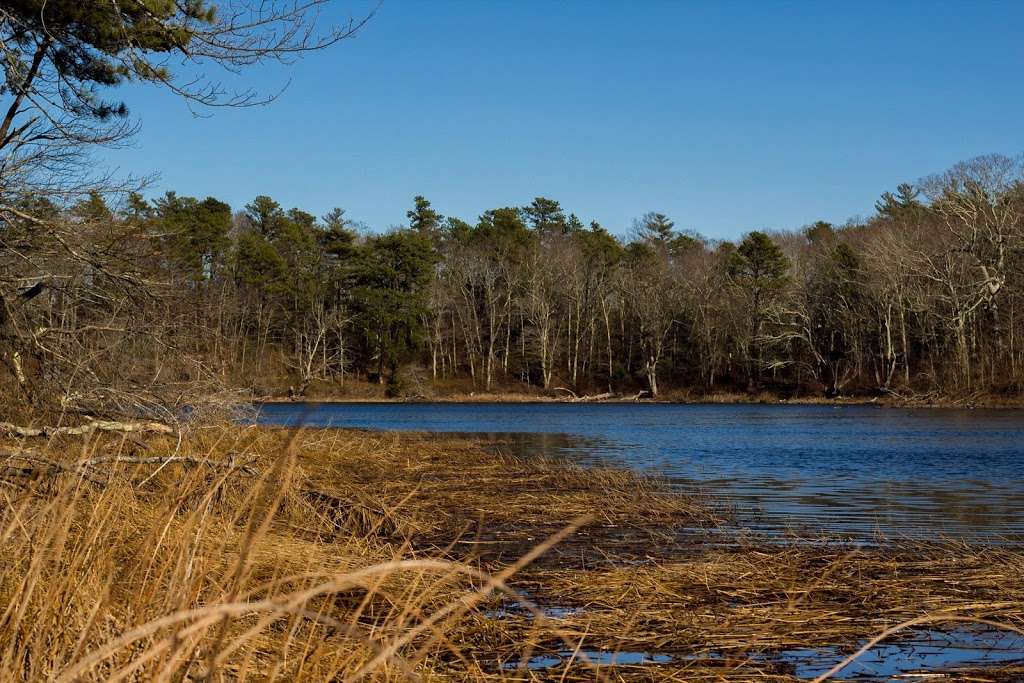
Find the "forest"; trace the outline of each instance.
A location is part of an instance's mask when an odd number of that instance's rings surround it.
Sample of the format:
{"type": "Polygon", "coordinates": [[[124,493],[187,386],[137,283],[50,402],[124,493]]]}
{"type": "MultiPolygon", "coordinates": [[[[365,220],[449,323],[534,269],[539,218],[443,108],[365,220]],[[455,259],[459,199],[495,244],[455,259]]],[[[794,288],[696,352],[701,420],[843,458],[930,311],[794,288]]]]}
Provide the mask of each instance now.
{"type": "Polygon", "coordinates": [[[442,215],[421,195],[412,200],[407,224],[376,232],[350,219],[340,207],[320,218],[261,194],[244,207],[169,192],[147,201],[140,192],[92,193],[65,205],[32,193],[6,200],[0,215],[0,291],[4,292],[0,346],[7,388],[32,405],[154,407],[186,402],[185,396],[240,388],[260,396],[344,395],[355,386],[378,385],[394,397],[430,397],[447,387],[482,393],[528,391],[557,394],[698,397],[718,392],[788,396],[888,396],[903,400],[1017,395],[1024,369],[1024,177],[1021,159],[989,154],[880,195],[873,216],[839,225],[818,221],[789,232],[751,231],[736,242],[711,240],[657,212],[643,214],[622,239],[596,221],[585,222],[550,198],[485,211],[473,221],[442,215]]]}

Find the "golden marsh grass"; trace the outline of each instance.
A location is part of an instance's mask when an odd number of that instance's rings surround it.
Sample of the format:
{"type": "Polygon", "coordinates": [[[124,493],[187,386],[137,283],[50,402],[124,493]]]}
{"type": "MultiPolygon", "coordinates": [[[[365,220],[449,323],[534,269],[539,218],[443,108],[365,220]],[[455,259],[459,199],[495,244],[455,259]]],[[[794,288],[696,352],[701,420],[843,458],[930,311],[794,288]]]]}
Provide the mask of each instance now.
{"type": "MultiPolygon", "coordinates": [[[[469,441],[412,435],[222,426],[191,427],[187,434],[124,438],[110,434],[3,441],[5,477],[0,485],[0,681],[492,680],[795,680],[792,664],[779,655],[795,648],[836,647],[837,658],[898,623],[922,618],[935,627],[982,619],[1011,631],[1024,625],[1024,554],[1011,548],[982,548],[959,544],[896,544],[856,550],[825,544],[756,542],[746,538],[704,500],[679,493],[661,482],[614,469],[584,470],[556,460],[524,460],[495,453],[469,441]],[[657,662],[610,662],[604,653],[659,653],[657,662]],[[539,655],[556,658],[543,669],[519,665],[539,655]]],[[[978,680],[1014,679],[1022,669],[989,667],[978,680]]]]}

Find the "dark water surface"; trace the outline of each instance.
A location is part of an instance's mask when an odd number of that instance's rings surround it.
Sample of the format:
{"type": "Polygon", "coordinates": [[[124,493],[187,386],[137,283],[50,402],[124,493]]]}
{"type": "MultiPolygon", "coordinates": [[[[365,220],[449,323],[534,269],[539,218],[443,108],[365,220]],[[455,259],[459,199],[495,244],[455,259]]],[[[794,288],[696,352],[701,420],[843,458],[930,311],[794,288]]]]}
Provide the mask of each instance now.
{"type": "MultiPolygon", "coordinates": [[[[963,627],[947,631],[929,630],[917,631],[899,642],[879,644],[831,677],[835,680],[906,680],[917,681],[931,679],[949,680],[959,672],[1024,662],[1024,639],[1015,634],[963,627]]],[[[531,669],[546,669],[562,666],[585,655],[591,663],[603,665],[637,666],[703,659],[725,663],[720,655],[708,652],[701,657],[637,651],[564,650],[533,656],[524,663],[531,669]]],[[[813,679],[823,674],[845,659],[849,652],[839,647],[787,650],[765,658],[788,666],[798,679],[813,679]]],[[[519,660],[505,663],[504,668],[513,669],[523,665],[519,660]]]]}
{"type": "Polygon", "coordinates": [[[688,487],[695,487],[740,510],[746,521],[766,530],[806,532],[826,531],[869,541],[879,532],[889,537],[955,536],[975,541],[1023,540],[1024,532],[1024,410],[898,409],[863,406],[609,404],[289,404],[262,405],[259,419],[262,423],[390,430],[485,434],[506,450],[524,454],[562,455],[588,462],[610,462],[664,475],[688,487]]]}

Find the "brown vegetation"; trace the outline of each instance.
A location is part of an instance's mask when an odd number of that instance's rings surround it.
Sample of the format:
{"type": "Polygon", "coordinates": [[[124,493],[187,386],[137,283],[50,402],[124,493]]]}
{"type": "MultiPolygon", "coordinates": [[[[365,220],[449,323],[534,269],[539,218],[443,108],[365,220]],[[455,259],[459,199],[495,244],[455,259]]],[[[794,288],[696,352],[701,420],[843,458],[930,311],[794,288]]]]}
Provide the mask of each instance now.
{"type": "Polygon", "coordinates": [[[947,544],[855,551],[811,542],[771,544],[744,536],[705,501],[673,491],[663,483],[611,469],[583,470],[561,461],[523,460],[494,453],[470,442],[411,435],[195,426],[184,435],[136,435],[97,431],[48,437],[6,437],[2,455],[0,531],[0,679],[7,680],[464,680],[793,680],[792,667],[780,654],[793,647],[837,646],[835,661],[865,639],[901,621],[926,615],[940,626],[970,617],[1020,629],[1024,615],[1024,555],[1015,550],[947,544]],[[600,657],[623,650],[667,655],[660,663],[607,665],[600,657]],[[552,652],[561,658],[545,668],[524,669],[517,664],[552,652]]]}

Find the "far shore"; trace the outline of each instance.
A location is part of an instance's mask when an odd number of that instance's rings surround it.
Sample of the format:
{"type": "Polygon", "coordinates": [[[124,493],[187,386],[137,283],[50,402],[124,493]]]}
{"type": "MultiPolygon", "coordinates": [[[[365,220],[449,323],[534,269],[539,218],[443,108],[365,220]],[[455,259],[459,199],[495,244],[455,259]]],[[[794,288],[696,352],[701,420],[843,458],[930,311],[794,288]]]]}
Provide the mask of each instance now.
{"type": "Polygon", "coordinates": [[[520,392],[477,392],[401,397],[323,392],[301,396],[273,395],[257,397],[254,402],[272,404],[295,403],[337,404],[371,404],[450,403],[473,404],[603,404],[626,405],[649,404],[679,405],[805,405],[842,406],[871,406],[889,408],[915,408],[1024,409],[1024,396],[989,396],[906,398],[894,396],[843,396],[832,398],[821,396],[800,396],[788,397],[767,393],[750,394],[728,393],[689,396],[669,395],[656,398],[621,395],[597,398],[586,395],[578,396],[520,392]]]}

